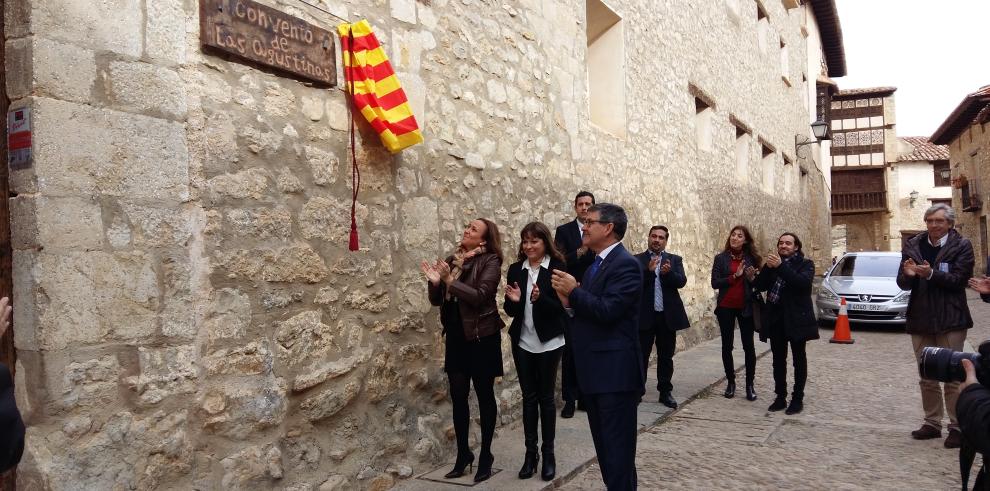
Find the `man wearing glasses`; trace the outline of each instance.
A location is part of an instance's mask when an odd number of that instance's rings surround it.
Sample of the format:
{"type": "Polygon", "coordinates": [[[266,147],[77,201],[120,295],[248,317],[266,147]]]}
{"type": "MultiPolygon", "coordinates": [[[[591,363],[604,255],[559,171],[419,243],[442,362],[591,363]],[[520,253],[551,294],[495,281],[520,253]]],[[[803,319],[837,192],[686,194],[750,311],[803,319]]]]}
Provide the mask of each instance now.
{"type": "Polygon", "coordinates": [[[592,206],[583,222],[583,243],[595,256],[580,282],[572,275],[559,270],[553,272],[552,285],[572,320],[568,328],[582,397],[586,404],[589,423],[604,483],[609,491],[636,489],[635,455],[637,422],[637,404],[643,392],[644,376],[639,341],[639,304],[642,291],[642,265],[620,244],[629,222],[624,209],[617,205],[602,203],[592,206]]]}
{"type": "MultiPolygon", "coordinates": [[[[967,331],[973,324],[966,300],[966,286],[973,273],[975,260],[971,242],[954,229],[956,215],[951,207],[940,203],[930,207],[924,215],[927,230],[908,240],[902,250],[902,266],[897,277],[897,283],[900,288],[911,291],[905,329],[911,336],[915,353],[918,358],[923,347],[936,346],[962,351],[967,331]]],[[[923,426],[911,433],[913,438],[921,440],[941,437],[943,402],[949,418],[948,433],[944,443],[945,448],[958,448],[962,442],[955,409],[959,383],[944,383],[942,388],[937,381],[920,379],[923,410],[925,414],[923,426]]]]}

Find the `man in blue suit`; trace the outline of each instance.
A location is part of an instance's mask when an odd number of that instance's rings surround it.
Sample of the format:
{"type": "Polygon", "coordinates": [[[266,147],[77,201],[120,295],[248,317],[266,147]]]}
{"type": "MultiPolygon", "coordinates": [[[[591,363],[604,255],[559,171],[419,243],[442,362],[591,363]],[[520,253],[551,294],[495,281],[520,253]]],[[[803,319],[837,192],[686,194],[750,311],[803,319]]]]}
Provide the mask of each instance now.
{"type": "Polygon", "coordinates": [[[676,349],[676,331],[688,328],[690,324],[678,290],[686,285],[686,277],[681,257],[666,251],[669,234],[668,228],[662,225],[655,225],[650,230],[648,240],[648,250],[636,256],[643,269],[643,294],[640,304],[640,337],[645,375],[654,343],[656,344],[658,356],[657,369],[659,402],[673,409],[677,409],[677,403],[672,394],[673,355],[676,349]]]}
{"type": "Polygon", "coordinates": [[[572,318],[569,328],[580,390],[587,405],[589,424],[604,482],[609,491],[637,489],[635,462],[638,399],[643,395],[644,376],[639,341],[639,304],[642,291],[642,266],[620,243],[626,231],[628,219],[624,210],[615,204],[600,203],[591,207],[583,226],[583,242],[595,255],[594,261],[585,273],[580,284],[572,275],[558,270],[553,272],[552,284],[572,318]]]}

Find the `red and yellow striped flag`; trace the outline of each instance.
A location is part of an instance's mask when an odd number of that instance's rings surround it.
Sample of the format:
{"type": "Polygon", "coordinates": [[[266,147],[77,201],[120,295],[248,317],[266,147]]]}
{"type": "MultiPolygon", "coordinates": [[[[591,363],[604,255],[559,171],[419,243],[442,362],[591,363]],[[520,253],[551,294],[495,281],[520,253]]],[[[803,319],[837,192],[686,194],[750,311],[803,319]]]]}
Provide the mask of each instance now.
{"type": "Polygon", "coordinates": [[[356,107],[379,135],[385,147],[392,153],[396,153],[410,146],[423,142],[423,137],[400,83],[388,59],[366,19],[352,24],[341,24],[338,29],[341,40],[345,77],[356,107]]]}

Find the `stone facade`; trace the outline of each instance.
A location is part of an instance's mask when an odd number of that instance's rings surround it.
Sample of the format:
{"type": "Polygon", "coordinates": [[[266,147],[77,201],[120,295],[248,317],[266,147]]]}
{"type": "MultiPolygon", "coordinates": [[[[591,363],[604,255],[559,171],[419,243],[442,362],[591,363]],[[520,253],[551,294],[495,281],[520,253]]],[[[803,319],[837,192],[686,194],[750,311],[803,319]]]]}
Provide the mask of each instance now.
{"type": "Polygon", "coordinates": [[[924,137],[899,138],[898,156],[890,165],[888,176],[889,190],[889,199],[891,206],[889,237],[889,250],[900,251],[902,237],[909,237],[915,233],[924,230],[924,213],[933,203],[951,200],[951,188],[946,180],[936,180],[936,163],[948,163],[949,153],[946,147],[932,144],[924,137]]]}
{"type": "MultiPolygon", "coordinates": [[[[361,125],[356,158],[363,174],[357,214],[362,249],[347,252],[350,199],[347,104],[341,89],[318,89],[269,70],[205,53],[200,49],[198,1],[22,0],[6,3],[7,89],[14,108],[31,107],[34,127],[33,166],[11,173],[17,394],[29,428],[26,454],[18,475],[23,489],[384,489],[440,463],[454,449],[437,311],[430,308],[417,263],[449,252],[466,221],[482,215],[499,223],[511,258],[523,223],[536,219],[554,225],[570,219],[572,197],[581,188],[628,208],[631,220],[626,246],[642,251],[649,226],[661,222],[671,227],[671,250],[684,256],[688,282],[682,294],[694,327],[682,333],[682,347],[717,335],[708,271],[732,224],[750,224],[765,252],[784,229],[800,234],[810,257],[823,267],[831,254],[826,182],[819,157],[794,155],[794,136],[808,134],[808,93],[799,82],[828,74],[808,73],[807,32],[816,32],[809,5],[785,12],[782,2],[763,2],[769,25],[758,47],[757,3],[749,0],[722,3],[629,1],[617,9],[625,28],[626,137],[615,137],[589,122],[584,1],[399,0],[366,2],[274,0],[264,2],[331,30],[342,19],[370,18],[411,100],[427,141],[392,157],[366,125],[361,125]],[[696,135],[696,96],[710,105],[710,145],[700,150],[696,135]],[[746,165],[738,168],[737,127],[747,130],[746,165]],[[782,79],[779,41],[784,40],[791,73],[782,79]]],[[[507,375],[497,388],[503,422],[516,416],[520,399],[505,341],[507,375]]]]}
{"type": "Polygon", "coordinates": [[[975,275],[983,274],[986,270],[990,236],[987,231],[986,183],[990,183],[990,120],[985,122],[973,124],[966,129],[948,146],[952,165],[952,173],[954,180],[965,175],[971,189],[979,196],[975,201],[983,205],[976,209],[967,212],[963,202],[963,188],[957,187],[952,188],[952,203],[957,212],[957,228],[961,233],[972,241],[976,258],[975,275]]]}

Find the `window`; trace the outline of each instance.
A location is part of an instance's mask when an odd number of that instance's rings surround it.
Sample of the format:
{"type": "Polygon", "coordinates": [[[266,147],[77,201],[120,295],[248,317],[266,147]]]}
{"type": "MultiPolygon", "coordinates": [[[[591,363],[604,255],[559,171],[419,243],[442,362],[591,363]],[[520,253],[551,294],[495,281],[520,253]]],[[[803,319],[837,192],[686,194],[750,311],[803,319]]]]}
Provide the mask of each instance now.
{"type": "Polygon", "coordinates": [[[616,136],[624,137],[626,132],[625,81],[624,58],[624,34],[622,19],[600,0],[587,0],[587,67],[591,122],[602,129],[616,136]]]}
{"type": "Polygon", "coordinates": [[[694,97],[696,112],[694,122],[698,147],[700,150],[711,151],[712,141],[712,118],[713,110],[707,103],[700,98],[694,97]]]}
{"type": "Polygon", "coordinates": [[[789,86],[791,85],[789,75],[789,52],[785,42],[781,37],[779,43],[780,53],[780,57],[781,75],[784,82],[789,86]]]}
{"type": "Polygon", "coordinates": [[[942,161],[937,161],[933,163],[934,181],[934,186],[937,187],[951,186],[951,180],[949,162],[944,160],[942,161]],[[947,175],[943,178],[942,173],[947,175]]]}
{"type": "Polygon", "coordinates": [[[761,53],[766,53],[769,29],[769,18],[762,4],[757,1],[757,39],[758,47],[761,53]]]}
{"type": "Polygon", "coordinates": [[[775,149],[766,142],[761,140],[762,154],[762,159],[763,189],[766,193],[771,194],[774,190],[777,167],[776,162],[775,149]]]}
{"type": "Polygon", "coordinates": [[[738,124],[736,127],[735,151],[736,163],[736,175],[737,179],[743,182],[748,181],[749,168],[750,138],[749,132],[738,124]]]}

